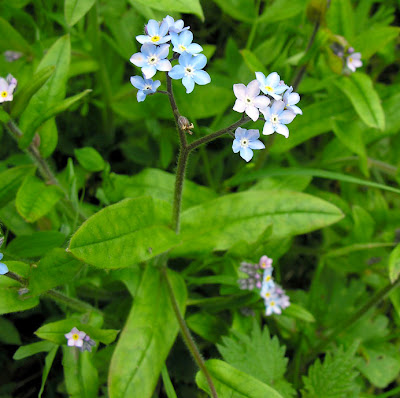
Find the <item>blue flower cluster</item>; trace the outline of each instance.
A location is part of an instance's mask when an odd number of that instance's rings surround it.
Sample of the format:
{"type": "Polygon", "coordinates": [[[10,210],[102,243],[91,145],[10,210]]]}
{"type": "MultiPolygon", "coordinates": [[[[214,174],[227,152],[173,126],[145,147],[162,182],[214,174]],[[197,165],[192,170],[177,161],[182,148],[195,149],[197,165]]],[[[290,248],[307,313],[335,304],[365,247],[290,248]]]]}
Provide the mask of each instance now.
{"type": "MultiPolygon", "coordinates": [[[[297,114],[302,114],[301,110],[296,104],[300,101],[300,97],[298,93],[293,92],[293,87],[287,86],[276,72],[271,73],[267,77],[261,72],[256,72],[256,79],[252,81],[246,86],[243,84],[234,84],[233,89],[234,93],[237,98],[233,108],[237,112],[241,113],[245,112],[253,121],[257,121],[261,113],[264,117],[265,121],[263,132],[264,135],[269,135],[275,132],[288,138],[289,134],[289,130],[286,125],[292,122],[297,114]],[[260,95],[261,92],[266,95],[260,95]]],[[[235,133],[235,138],[232,148],[234,153],[240,152],[240,156],[248,162],[252,159],[253,155],[252,149],[262,149],[266,147],[258,140],[250,139],[242,140],[243,132],[244,129],[240,129],[239,134],[237,129],[235,133]]],[[[253,131],[259,132],[257,130],[248,130],[253,131]]],[[[251,136],[255,137],[254,132],[251,136]]]]}
{"type": "Polygon", "coordinates": [[[142,44],[141,51],[132,55],[130,62],[141,68],[143,76],[131,76],[131,84],[138,89],[137,99],[139,103],[145,100],[146,95],[155,93],[161,84],[159,80],[153,81],[152,78],[158,71],[165,71],[173,79],[182,79],[182,84],[185,86],[187,94],[193,91],[195,84],[202,85],[210,83],[211,79],[208,73],[203,70],[207,62],[206,56],[200,53],[204,50],[199,44],[193,43],[193,35],[189,28],[184,26],[183,20],[179,20],[175,21],[171,16],[167,16],[160,22],[151,19],[145,27],[145,35],[140,35],[136,37],[137,41],[142,44]],[[167,59],[169,52],[170,46],[169,42],[172,42],[174,53],[179,54],[178,65],[172,66],[171,61],[167,59]]]}
{"type": "Polygon", "coordinates": [[[273,269],[272,264],[273,260],[265,255],[263,255],[260,259],[258,264],[244,263],[246,262],[241,263],[240,269],[243,273],[248,274],[246,278],[239,279],[238,283],[241,289],[245,289],[252,290],[256,288],[260,290],[260,294],[264,301],[266,309],[266,315],[268,316],[274,314],[281,314],[282,310],[290,306],[290,299],[285,293],[284,289],[274,281],[272,275],[273,269]],[[261,270],[263,273],[262,278],[260,272],[261,270]]]}

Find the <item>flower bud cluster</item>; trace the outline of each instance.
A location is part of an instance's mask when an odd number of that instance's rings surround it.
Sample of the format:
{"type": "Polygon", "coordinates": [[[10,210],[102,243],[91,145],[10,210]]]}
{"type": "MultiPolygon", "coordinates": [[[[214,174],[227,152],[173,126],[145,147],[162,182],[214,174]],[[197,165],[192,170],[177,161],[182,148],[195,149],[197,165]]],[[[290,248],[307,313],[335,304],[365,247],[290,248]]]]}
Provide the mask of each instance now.
{"type": "Polygon", "coordinates": [[[75,327],[68,333],[64,335],[68,339],[67,344],[69,346],[73,346],[78,347],[81,352],[86,351],[87,351],[91,352],[92,348],[92,347],[96,345],[95,341],[91,339],[89,335],[82,331],[80,331],[75,327]]]}
{"type": "Polygon", "coordinates": [[[17,80],[10,74],[8,75],[7,75],[6,79],[0,77],[0,103],[13,100],[13,93],[17,85],[17,80]]]}
{"type": "MultiPolygon", "coordinates": [[[[277,73],[273,72],[266,77],[262,72],[255,72],[256,79],[252,81],[246,86],[243,84],[234,84],[233,89],[234,93],[237,98],[233,108],[236,112],[245,113],[254,121],[258,121],[261,112],[264,117],[265,123],[262,131],[263,135],[270,135],[276,132],[288,138],[289,134],[289,130],[286,125],[292,122],[296,115],[303,114],[301,110],[296,104],[300,101],[300,97],[298,93],[293,92],[293,87],[287,86],[277,73]],[[266,95],[260,95],[261,92],[266,95]]],[[[252,159],[253,155],[252,149],[261,149],[265,148],[264,144],[258,140],[260,135],[258,130],[246,130],[239,127],[235,132],[235,138],[232,148],[234,153],[240,152],[240,156],[248,162],[252,159]]]]}
{"type": "Polygon", "coordinates": [[[130,62],[141,68],[143,76],[135,76],[131,77],[131,84],[139,90],[137,96],[138,102],[144,101],[146,95],[155,93],[161,84],[159,80],[153,81],[152,78],[158,71],[165,71],[173,79],[182,79],[182,83],[185,87],[187,93],[192,93],[195,84],[204,85],[209,83],[211,79],[208,73],[202,70],[208,61],[204,54],[200,54],[204,49],[199,45],[193,42],[193,35],[189,28],[184,26],[183,20],[179,20],[175,21],[172,17],[166,16],[161,22],[151,19],[145,27],[145,35],[140,35],[136,37],[137,41],[142,44],[141,51],[132,55],[130,62]],[[178,65],[172,66],[171,61],[167,59],[170,47],[170,42],[172,43],[174,55],[172,61],[178,57],[178,65]]]}
{"type": "Polygon", "coordinates": [[[252,290],[256,288],[260,290],[260,294],[264,301],[266,309],[266,315],[268,316],[274,313],[277,314],[281,314],[282,310],[286,308],[290,305],[290,299],[285,293],[284,289],[273,280],[272,274],[273,270],[272,263],[272,259],[264,255],[260,259],[258,264],[242,262],[240,267],[240,271],[247,274],[247,278],[238,279],[239,288],[243,290],[252,290]]]}

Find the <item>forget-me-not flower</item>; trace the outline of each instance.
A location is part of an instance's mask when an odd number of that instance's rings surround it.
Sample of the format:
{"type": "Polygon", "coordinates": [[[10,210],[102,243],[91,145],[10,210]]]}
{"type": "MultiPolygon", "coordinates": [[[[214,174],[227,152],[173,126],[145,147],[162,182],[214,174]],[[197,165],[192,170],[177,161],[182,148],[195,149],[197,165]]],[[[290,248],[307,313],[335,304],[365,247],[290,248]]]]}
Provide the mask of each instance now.
{"type": "Polygon", "coordinates": [[[203,48],[198,44],[192,43],[193,39],[193,35],[191,31],[185,31],[179,34],[175,33],[171,33],[171,41],[173,45],[173,51],[177,53],[181,54],[186,51],[188,53],[193,55],[202,52],[203,48]]]}
{"type": "Polygon", "coordinates": [[[259,81],[261,91],[266,94],[272,96],[275,100],[279,100],[283,97],[281,95],[288,87],[287,85],[281,82],[280,77],[277,72],[273,72],[266,77],[262,72],[256,72],[256,76],[258,83],[259,81]]]}
{"type": "Polygon", "coordinates": [[[234,105],[233,110],[241,113],[244,112],[254,121],[257,121],[259,116],[259,109],[263,109],[267,108],[270,102],[270,99],[263,95],[259,95],[260,91],[259,84],[257,80],[252,80],[247,86],[247,87],[243,84],[233,84],[233,90],[235,95],[237,99],[234,105]]]}
{"type": "Polygon", "coordinates": [[[273,313],[280,314],[282,313],[282,310],[279,304],[278,300],[277,300],[274,298],[270,299],[265,300],[266,310],[266,315],[269,316],[273,314],[273,313]]]}
{"type": "Polygon", "coordinates": [[[168,25],[168,29],[170,33],[179,33],[183,31],[187,30],[191,27],[184,27],[184,21],[181,19],[180,19],[176,21],[169,15],[165,17],[163,21],[166,21],[168,25]]]}
{"type": "Polygon", "coordinates": [[[193,91],[195,83],[200,85],[204,85],[210,83],[211,79],[208,73],[202,70],[207,63],[207,59],[205,55],[201,54],[194,56],[184,51],[179,57],[179,65],[175,65],[169,72],[168,75],[173,79],[182,79],[182,83],[186,89],[186,93],[190,93],[193,91]]]}
{"type": "Polygon", "coordinates": [[[82,347],[84,342],[84,339],[86,335],[86,333],[82,331],[79,331],[75,326],[69,333],[65,334],[65,336],[68,340],[67,345],[70,346],[82,347]]]}
{"type": "MultiPolygon", "coordinates": [[[[3,263],[0,262],[0,275],[3,275],[9,272],[9,270],[7,266],[3,263]]],[[[3,257],[3,255],[1,252],[0,255],[0,261],[3,257]]]]}
{"type": "Polygon", "coordinates": [[[261,269],[265,269],[270,268],[272,267],[273,259],[272,259],[265,255],[264,255],[260,258],[259,262],[259,266],[261,269]]]}
{"type": "Polygon", "coordinates": [[[262,290],[267,290],[273,288],[275,284],[273,279],[272,276],[273,267],[271,267],[264,269],[264,270],[262,282],[262,290]]]}
{"type": "Polygon", "coordinates": [[[170,36],[167,34],[169,29],[168,22],[164,20],[160,23],[155,20],[150,19],[148,23],[145,27],[145,31],[146,35],[140,35],[136,36],[137,41],[142,44],[149,43],[158,45],[166,43],[170,40],[170,36]]]}
{"type": "Polygon", "coordinates": [[[349,69],[353,72],[355,72],[357,67],[358,68],[362,66],[361,56],[361,53],[357,52],[358,53],[351,52],[346,58],[346,64],[349,69]]]}
{"type": "Polygon", "coordinates": [[[139,90],[137,94],[137,98],[138,102],[140,102],[144,101],[147,95],[150,94],[154,93],[158,90],[157,89],[161,84],[162,83],[158,80],[154,81],[151,79],[144,79],[143,77],[139,76],[132,76],[130,79],[132,85],[139,90]]]}
{"type": "Polygon", "coordinates": [[[288,138],[289,134],[289,130],[286,125],[292,121],[296,115],[293,111],[289,110],[284,110],[286,104],[282,101],[274,101],[271,107],[266,108],[265,110],[261,110],[265,118],[265,124],[263,130],[263,135],[269,135],[275,132],[284,136],[288,138]]]}
{"type": "Polygon", "coordinates": [[[7,79],[1,78],[0,79],[0,103],[13,100],[13,93],[17,85],[17,80],[10,74],[5,78],[7,79]]]}
{"type": "Polygon", "coordinates": [[[169,50],[169,44],[163,44],[159,46],[155,46],[154,44],[146,43],[141,46],[141,52],[135,54],[130,58],[130,62],[137,66],[142,68],[142,72],[146,79],[152,78],[158,70],[163,71],[169,71],[172,69],[172,65],[168,59],[164,59],[168,56],[169,50]]]}
{"type": "Polygon", "coordinates": [[[238,127],[235,132],[235,138],[233,142],[232,149],[234,153],[240,152],[240,156],[247,162],[251,160],[253,156],[253,151],[251,150],[263,149],[265,148],[264,144],[258,139],[260,135],[258,130],[252,129],[247,130],[240,127],[238,127]]]}
{"type": "Polygon", "coordinates": [[[283,96],[283,101],[285,104],[285,109],[288,109],[292,111],[296,114],[298,114],[302,115],[302,111],[299,107],[294,104],[296,104],[300,101],[300,97],[298,93],[294,92],[293,93],[293,88],[294,87],[290,86],[283,96]]]}

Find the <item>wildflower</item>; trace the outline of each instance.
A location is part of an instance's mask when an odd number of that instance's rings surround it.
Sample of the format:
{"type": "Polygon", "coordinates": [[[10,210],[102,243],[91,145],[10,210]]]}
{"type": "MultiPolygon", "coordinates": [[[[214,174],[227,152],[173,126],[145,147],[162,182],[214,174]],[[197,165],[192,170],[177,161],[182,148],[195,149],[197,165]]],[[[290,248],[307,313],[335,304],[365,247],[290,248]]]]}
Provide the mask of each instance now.
{"type": "Polygon", "coordinates": [[[263,290],[267,290],[272,288],[276,285],[275,284],[272,277],[273,266],[269,268],[266,268],[264,271],[262,283],[262,288],[263,290]]]}
{"type": "Polygon", "coordinates": [[[137,98],[138,102],[140,102],[144,101],[147,95],[155,93],[157,89],[161,84],[162,83],[158,80],[154,81],[151,79],[144,79],[143,77],[139,76],[132,76],[130,79],[132,85],[139,90],[137,94],[137,98]]]}
{"type": "Polygon", "coordinates": [[[358,68],[362,66],[361,56],[361,53],[357,52],[358,53],[354,53],[354,49],[351,48],[348,50],[349,54],[346,58],[346,64],[349,69],[353,72],[355,72],[357,67],[358,68]]]}
{"type": "Polygon", "coordinates": [[[168,25],[169,34],[170,33],[179,33],[183,31],[187,30],[191,27],[184,27],[184,21],[181,19],[174,21],[174,19],[170,16],[166,16],[163,21],[166,21],[168,25]]]}
{"type": "Polygon", "coordinates": [[[189,123],[191,122],[184,116],[179,116],[178,121],[179,128],[184,131],[186,131],[191,135],[194,133],[190,130],[194,128],[194,127],[193,123],[189,123]]]}
{"type": "Polygon", "coordinates": [[[247,262],[242,262],[240,268],[238,269],[242,272],[247,274],[247,278],[239,279],[238,282],[240,289],[245,290],[243,289],[251,290],[255,288],[255,287],[260,288],[261,288],[261,277],[259,273],[258,272],[258,268],[256,264],[246,263],[247,262]]]}
{"type": "Polygon", "coordinates": [[[281,81],[279,75],[275,72],[273,72],[266,77],[262,72],[256,72],[256,78],[259,83],[261,91],[266,94],[272,96],[275,100],[279,100],[283,97],[279,94],[281,94],[289,87],[281,81]]]}
{"type": "Polygon", "coordinates": [[[166,43],[170,40],[170,36],[167,35],[169,28],[167,21],[163,20],[161,24],[155,20],[150,19],[148,23],[145,27],[145,31],[146,35],[140,35],[136,36],[137,41],[142,44],[149,43],[158,45],[166,43]]]}
{"type": "MultiPolygon", "coordinates": [[[[3,275],[7,273],[8,272],[9,272],[8,268],[5,264],[0,262],[0,275],[3,275]]],[[[1,254],[0,252],[0,260],[2,260],[3,256],[2,252],[1,254]]]]}
{"type": "Polygon", "coordinates": [[[266,109],[270,103],[270,99],[263,95],[259,95],[260,91],[259,84],[257,80],[252,80],[247,86],[247,87],[243,84],[233,84],[233,90],[235,95],[237,99],[234,105],[233,110],[241,113],[244,112],[254,121],[257,121],[259,116],[259,109],[266,109]]]}
{"type": "Polygon", "coordinates": [[[240,150],[240,155],[247,163],[251,160],[253,156],[253,150],[260,149],[264,149],[265,147],[263,143],[258,139],[260,135],[258,130],[252,129],[248,130],[238,127],[235,132],[235,139],[233,142],[232,149],[234,153],[238,153],[240,150]]]}
{"type": "Polygon", "coordinates": [[[7,79],[1,78],[0,79],[0,103],[13,100],[13,93],[17,85],[17,80],[10,74],[5,78],[7,79]]]}
{"type": "Polygon", "coordinates": [[[23,53],[22,53],[15,51],[14,51],[9,50],[4,52],[4,56],[7,62],[13,62],[17,60],[23,56],[23,53]]]}
{"type": "Polygon", "coordinates": [[[282,312],[282,310],[280,306],[278,301],[275,299],[273,298],[265,301],[266,309],[266,315],[268,316],[274,314],[272,313],[281,314],[282,312]]]}
{"type": "Polygon", "coordinates": [[[156,47],[154,44],[146,43],[141,46],[141,52],[135,54],[130,58],[130,62],[137,66],[142,68],[142,72],[146,79],[152,78],[155,74],[157,70],[164,71],[171,71],[172,66],[169,60],[165,59],[168,55],[169,51],[169,44],[163,44],[156,47]]]}
{"type": "Polygon", "coordinates": [[[264,255],[260,258],[259,263],[259,267],[262,269],[271,268],[273,260],[267,256],[265,255],[264,255]]]}
{"type": "Polygon", "coordinates": [[[265,118],[266,122],[263,129],[263,134],[268,135],[272,134],[276,132],[288,138],[289,134],[289,129],[285,126],[293,120],[296,115],[293,111],[289,110],[284,110],[286,104],[282,101],[274,101],[271,107],[266,108],[265,110],[261,110],[265,118]]]}
{"type": "Polygon", "coordinates": [[[283,96],[283,101],[285,104],[285,109],[288,109],[292,111],[296,114],[298,114],[302,115],[302,111],[299,107],[294,104],[296,104],[300,101],[300,97],[298,93],[293,92],[293,88],[294,87],[290,86],[283,96]]]}
{"type": "Polygon", "coordinates": [[[174,33],[171,34],[171,41],[173,45],[173,51],[177,53],[181,54],[186,51],[188,53],[193,55],[202,52],[203,48],[198,44],[192,43],[193,39],[193,33],[190,31],[184,31],[180,34],[174,33]]]}
{"type": "Polygon", "coordinates": [[[83,351],[87,351],[91,352],[92,351],[92,347],[96,345],[95,341],[91,339],[87,334],[83,339],[83,344],[79,349],[82,353],[83,351]]]}
{"type": "Polygon", "coordinates": [[[69,333],[65,334],[65,336],[68,340],[67,345],[70,346],[83,347],[84,339],[86,335],[86,333],[82,331],[79,331],[75,326],[69,333]]]}
{"type": "Polygon", "coordinates": [[[279,285],[276,284],[275,287],[275,292],[277,296],[277,301],[279,305],[282,309],[284,309],[290,306],[290,301],[289,297],[285,294],[285,290],[279,285]]]}
{"type": "Polygon", "coordinates": [[[186,89],[186,93],[190,93],[193,91],[195,83],[200,85],[204,85],[210,83],[211,79],[208,73],[202,70],[207,62],[207,57],[201,54],[194,56],[184,51],[179,57],[179,65],[175,65],[169,72],[168,75],[173,79],[182,79],[182,83],[186,89]]]}

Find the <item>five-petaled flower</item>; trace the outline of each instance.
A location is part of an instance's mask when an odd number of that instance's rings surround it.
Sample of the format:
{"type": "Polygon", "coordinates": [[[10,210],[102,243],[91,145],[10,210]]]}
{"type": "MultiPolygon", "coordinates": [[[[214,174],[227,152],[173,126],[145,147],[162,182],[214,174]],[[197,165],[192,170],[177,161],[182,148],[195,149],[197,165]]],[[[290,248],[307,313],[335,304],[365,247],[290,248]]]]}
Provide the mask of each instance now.
{"type": "Polygon", "coordinates": [[[259,266],[261,269],[265,269],[273,267],[272,266],[273,260],[267,256],[265,255],[264,255],[260,258],[259,262],[259,266]]]}
{"type": "Polygon", "coordinates": [[[235,132],[235,138],[233,142],[232,149],[234,153],[240,152],[240,156],[247,162],[251,160],[253,156],[253,150],[260,149],[264,149],[265,147],[263,143],[258,139],[260,135],[258,130],[252,129],[248,130],[238,127],[235,132]]]}
{"type": "MultiPolygon", "coordinates": [[[[6,264],[0,262],[0,275],[3,275],[9,272],[8,268],[6,264]]],[[[1,254],[0,252],[0,260],[2,260],[3,256],[2,252],[1,254]]]]}
{"type": "Polygon", "coordinates": [[[142,44],[149,43],[158,45],[166,43],[170,40],[170,36],[167,34],[169,30],[169,26],[168,21],[164,20],[160,23],[155,20],[150,19],[148,23],[145,28],[146,35],[140,35],[136,36],[137,41],[142,44]]]}
{"type": "Polygon", "coordinates": [[[172,66],[169,60],[164,58],[168,57],[169,49],[169,44],[163,44],[159,46],[149,43],[144,43],[141,48],[141,52],[135,54],[130,58],[130,62],[137,66],[142,68],[142,72],[146,79],[150,79],[156,74],[157,70],[164,71],[171,71],[172,66]]]}
{"type": "Polygon", "coordinates": [[[157,89],[161,84],[162,83],[158,80],[154,81],[151,79],[144,79],[143,77],[139,76],[132,76],[130,79],[132,85],[139,90],[137,94],[137,101],[140,102],[144,101],[147,95],[155,93],[157,89]]]}
{"type": "Polygon", "coordinates": [[[263,134],[268,135],[272,134],[276,132],[288,138],[289,134],[289,130],[286,125],[292,121],[296,115],[293,111],[289,110],[284,110],[286,104],[282,101],[274,101],[271,107],[269,107],[264,110],[261,109],[266,121],[263,130],[263,134]]]}
{"type": "Polygon", "coordinates": [[[272,96],[275,100],[279,100],[282,98],[281,94],[289,87],[281,81],[278,73],[274,72],[270,73],[267,77],[261,72],[256,72],[256,76],[258,83],[259,81],[261,91],[266,94],[272,96]]]}
{"type": "Polygon", "coordinates": [[[252,80],[247,86],[247,87],[243,84],[233,84],[233,90],[235,95],[237,99],[234,105],[233,110],[241,113],[244,112],[254,121],[257,121],[259,116],[259,110],[266,109],[270,103],[270,99],[263,95],[259,95],[260,91],[260,87],[257,80],[252,80]]]}
{"type": "Polygon", "coordinates": [[[187,30],[191,27],[184,27],[184,21],[181,19],[180,19],[176,21],[169,15],[165,17],[163,21],[166,21],[168,25],[168,29],[170,33],[179,33],[183,31],[187,30]]]}
{"type": "Polygon", "coordinates": [[[71,331],[69,333],[65,334],[65,336],[68,340],[67,345],[70,346],[82,347],[84,342],[84,339],[86,335],[86,333],[82,331],[80,331],[75,327],[73,327],[71,331]]]}
{"type": "Polygon", "coordinates": [[[349,50],[350,54],[347,56],[346,60],[346,64],[349,69],[353,72],[355,72],[357,67],[358,68],[362,66],[361,56],[361,53],[357,52],[358,53],[351,52],[349,48],[349,50]]]}
{"type": "Polygon", "coordinates": [[[208,73],[202,70],[207,63],[207,59],[205,55],[201,54],[194,56],[184,51],[179,57],[179,65],[175,65],[169,72],[168,75],[173,79],[182,79],[182,83],[186,89],[186,93],[190,93],[193,91],[195,83],[200,85],[204,85],[210,83],[211,79],[208,73]]]}
{"type": "Polygon", "coordinates": [[[279,303],[275,298],[273,298],[265,300],[266,310],[266,315],[268,316],[274,314],[272,313],[281,314],[282,312],[282,310],[279,303]]]}
{"type": "Polygon", "coordinates": [[[7,79],[1,78],[0,79],[0,103],[13,100],[13,93],[17,85],[17,80],[10,74],[5,78],[7,79]]]}
{"type": "Polygon", "coordinates": [[[300,101],[300,97],[298,93],[294,92],[293,93],[293,88],[294,87],[290,86],[283,96],[283,101],[285,104],[285,109],[288,109],[292,111],[296,114],[298,114],[302,115],[302,111],[299,107],[294,104],[296,104],[300,101]]]}
{"type": "Polygon", "coordinates": [[[193,36],[192,32],[187,30],[179,34],[175,33],[171,33],[171,41],[173,45],[173,51],[177,53],[181,54],[186,51],[188,53],[193,55],[202,52],[203,48],[199,44],[193,43],[193,36]]]}

